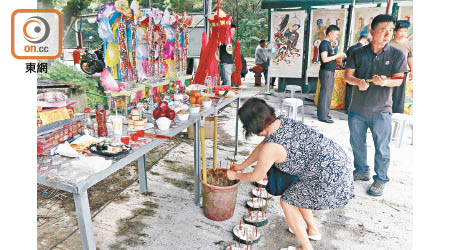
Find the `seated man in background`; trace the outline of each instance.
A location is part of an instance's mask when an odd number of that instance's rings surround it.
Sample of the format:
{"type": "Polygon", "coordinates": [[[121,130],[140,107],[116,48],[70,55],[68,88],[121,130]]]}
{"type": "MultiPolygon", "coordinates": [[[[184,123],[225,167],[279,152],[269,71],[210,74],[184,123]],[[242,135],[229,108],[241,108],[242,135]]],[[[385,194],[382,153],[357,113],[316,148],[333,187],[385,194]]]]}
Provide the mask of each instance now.
{"type": "MultiPolygon", "coordinates": [[[[263,39],[261,39],[255,51],[255,64],[260,66],[264,68],[263,72],[265,79],[265,83],[267,86],[268,82],[268,72],[269,60],[267,56],[266,49],[266,41],[263,39]]],[[[274,78],[272,78],[271,84],[273,87],[274,83],[274,78]]]]}

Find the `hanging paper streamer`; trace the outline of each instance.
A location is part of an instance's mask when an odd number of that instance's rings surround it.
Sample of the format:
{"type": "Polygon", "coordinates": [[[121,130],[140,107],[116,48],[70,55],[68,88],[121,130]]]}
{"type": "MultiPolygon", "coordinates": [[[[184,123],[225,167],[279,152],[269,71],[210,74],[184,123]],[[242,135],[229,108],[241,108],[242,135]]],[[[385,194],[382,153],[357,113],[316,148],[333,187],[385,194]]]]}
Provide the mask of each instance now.
{"type": "Polygon", "coordinates": [[[187,68],[188,27],[192,24],[193,17],[186,14],[183,15],[175,13],[171,13],[167,7],[164,12],[155,8],[151,8],[141,11],[138,0],[133,0],[129,6],[127,0],[116,0],[114,3],[106,4],[102,6],[97,14],[99,35],[103,40],[105,44],[105,63],[113,77],[121,82],[139,81],[143,80],[147,84],[156,81],[161,81],[163,77],[171,80],[179,77],[183,77],[187,68]]]}
{"type": "Polygon", "coordinates": [[[134,24],[136,25],[138,24],[138,20],[142,17],[142,13],[140,9],[139,2],[138,2],[135,0],[133,0],[130,6],[131,10],[132,9],[134,16],[133,14],[134,18],[134,24]]]}
{"type": "Polygon", "coordinates": [[[114,3],[107,3],[109,4],[104,4],[99,10],[97,14],[97,22],[100,22],[104,17],[108,18],[112,17],[111,16],[115,11],[114,3]]]}
{"type": "Polygon", "coordinates": [[[121,13],[125,19],[130,20],[132,19],[133,14],[129,6],[128,1],[129,0],[116,0],[114,4],[116,11],[121,13]]]}
{"type": "Polygon", "coordinates": [[[223,43],[224,44],[231,43],[231,34],[229,34],[230,26],[232,21],[231,17],[224,12],[220,8],[220,0],[218,0],[218,6],[217,11],[213,18],[208,20],[213,28],[210,37],[206,46],[206,48],[202,48],[199,65],[196,73],[194,79],[194,83],[199,84],[203,84],[207,74],[207,70],[213,62],[215,57],[215,53],[219,44],[223,43]]]}
{"type": "Polygon", "coordinates": [[[99,21],[98,26],[98,32],[100,37],[105,43],[114,41],[114,36],[111,30],[111,26],[110,26],[108,17],[104,17],[99,21]]]}
{"type": "Polygon", "coordinates": [[[118,92],[124,89],[126,89],[125,88],[124,84],[116,82],[114,78],[111,75],[108,69],[106,68],[105,67],[100,76],[101,83],[107,90],[115,92],[118,92]]]}
{"type": "Polygon", "coordinates": [[[242,71],[242,65],[240,49],[239,41],[237,40],[235,44],[234,50],[233,53],[233,59],[234,63],[233,66],[233,70],[232,74],[231,81],[235,86],[237,86],[241,85],[241,76],[240,72],[242,71]]]}

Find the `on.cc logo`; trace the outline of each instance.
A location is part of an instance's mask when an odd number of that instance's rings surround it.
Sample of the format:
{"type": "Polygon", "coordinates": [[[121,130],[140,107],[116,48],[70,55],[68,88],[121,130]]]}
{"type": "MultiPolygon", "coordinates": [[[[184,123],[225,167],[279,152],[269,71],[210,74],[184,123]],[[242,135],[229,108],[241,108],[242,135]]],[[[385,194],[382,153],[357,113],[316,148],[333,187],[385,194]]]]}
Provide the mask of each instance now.
{"type": "Polygon", "coordinates": [[[57,9],[16,9],[11,15],[11,53],[14,58],[19,59],[36,59],[40,60],[47,59],[57,59],[62,53],[62,15],[57,9]]]}
{"type": "Polygon", "coordinates": [[[50,27],[48,23],[44,18],[38,16],[34,16],[29,18],[28,18],[23,27],[23,31],[25,39],[29,42],[35,44],[41,43],[45,41],[48,37],[50,33],[50,27]]]}

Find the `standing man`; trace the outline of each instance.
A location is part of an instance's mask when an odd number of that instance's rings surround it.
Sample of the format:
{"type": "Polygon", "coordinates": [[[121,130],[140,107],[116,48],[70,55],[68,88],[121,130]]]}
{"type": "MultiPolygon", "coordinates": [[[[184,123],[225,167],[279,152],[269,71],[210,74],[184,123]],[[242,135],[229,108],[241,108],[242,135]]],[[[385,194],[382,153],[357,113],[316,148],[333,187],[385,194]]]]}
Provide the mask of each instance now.
{"type": "Polygon", "coordinates": [[[409,70],[409,79],[411,82],[413,75],[412,77],[413,67],[413,45],[407,38],[407,33],[408,29],[410,26],[410,22],[406,20],[398,20],[395,26],[394,33],[394,39],[393,39],[388,43],[391,45],[399,49],[405,53],[407,58],[407,62],[409,70]]]}
{"type": "MultiPolygon", "coordinates": [[[[353,51],[366,45],[369,43],[369,39],[367,35],[364,34],[360,36],[357,43],[349,48],[346,53],[347,58],[349,58],[350,55],[353,51]]],[[[352,85],[346,83],[346,87],[345,104],[345,109],[347,113],[350,104],[352,92],[352,85]]]]}
{"type": "Polygon", "coordinates": [[[332,94],[334,86],[334,73],[336,66],[336,58],[345,58],[345,53],[335,54],[332,45],[338,38],[339,32],[340,30],[338,26],[334,25],[330,25],[326,30],[326,37],[321,43],[319,47],[319,51],[321,64],[319,73],[320,85],[320,91],[318,101],[318,105],[317,112],[318,120],[327,123],[332,123],[334,122],[329,115],[329,113],[331,102],[332,94]]]}
{"type": "Polygon", "coordinates": [[[356,86],[352,88],[352,100],[350,104],[348,115],[348,123],[350,131],[350,141],[353,152],[355,169],[353,173],[354,180],[368,181],[370,178],[369,167],[367,163],[367,150],[366,141],[367,129],[370,128],[375,148],[375,155],[374,168],[376,175],[373,176],[374,181],[368,191],[371,196],[382,196],[385,185],[389,180],[387,173],[390,162],[390,150],[389,145],[391,137],[392,125],[391,117],[392,113],[392,87],[401,85],[403,79],[392,79],[392,77],[402,77],[407,70],[406,58],[402,51],[388,44],[391,39],[394,27],[394,18],[389,15],[382,14],[375,17],[372,22],[370,32],[373,42],[352,52],[347,62],[345,74],[345,81],[356,86]],[[371,79],[373,83],[369,84],[366,79],[371,79]]]}
{"type": "MultiPolygon", "coordinates": [[[[224,44],[220,45],[219,50],[220,57],[218,61],[219,61],[220,65],[220,74],[221,78],[223,81],[223,85],[231,85],[231,77],[233,70],[233,59],[232,55],[233,51],[233,42],[229,44],[224,44]]],[[[231,25],[230,34],[231,32],[231,37],[233,38],[236,31],[236,26],[233,22],[231,25]]]]}
{"type": "Polygon", "coordinates": [[[409,78],[406,72],[405,74],[405,78],[401,86],[393,88],[393,113],[404,113],[406,84],[407,76],[409,81],[412,81],[412,75],[413,67],[412,63],[413,59],[413,46],[411,42],[407,38],[407,32],[410,25],[410,22],[406,20],[398,20],[395,26],[394,33],[394,38],[388,43],[391,45],[399,49],[404,53],[407,58],[407,62],[409,70],[409,78]]]}
{"type": "MultiPolygon", "coordinates": [[[[260,40],[259,44],[256,49],[255,52],[255,64],[258,65],[259,65],[265,69],[261,72],[264,74],[265,80],[265,84],[267,85],[269,81],[268,80],[268,72],[269,60],[267,56],[266,49],[266,42],[263,38],[263,40],[260,40]]],[[[271,81],[271,85],[273,85],[273,82],[275,81],[271,81]]]]}

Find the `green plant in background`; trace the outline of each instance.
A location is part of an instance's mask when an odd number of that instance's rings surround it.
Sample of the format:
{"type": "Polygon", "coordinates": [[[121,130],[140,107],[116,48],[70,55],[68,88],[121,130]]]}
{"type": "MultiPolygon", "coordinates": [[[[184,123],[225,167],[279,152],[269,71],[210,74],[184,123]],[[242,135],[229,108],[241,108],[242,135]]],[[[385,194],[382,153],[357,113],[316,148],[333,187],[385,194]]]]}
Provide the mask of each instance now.
{"type": "MultiPolygon", "coordinates": [[[[105,95],[104,91],[99,83],[96,79],[76,70],[72,67],[66,65],[60,62],[56,61],[49,67],[47,73],[38,73],[38,80],[52,80],[71,83],[79,85],[85,87],[87,91],[101,95],[105,95]]],[[[107,107],[107,99],[103,97],[89,94],[87,97],[87,103],[89,108],[95,108],[99,103],[107,107]]]]}

